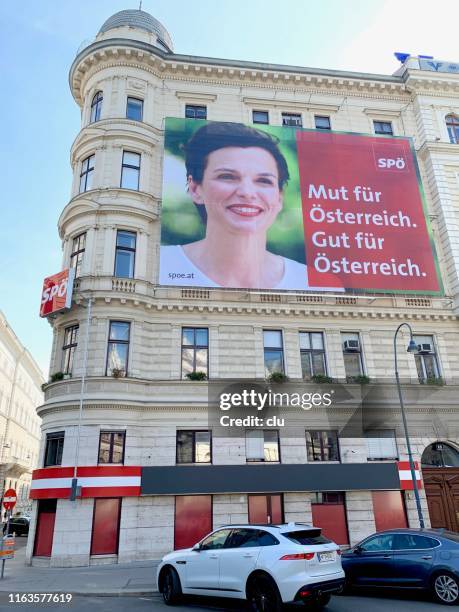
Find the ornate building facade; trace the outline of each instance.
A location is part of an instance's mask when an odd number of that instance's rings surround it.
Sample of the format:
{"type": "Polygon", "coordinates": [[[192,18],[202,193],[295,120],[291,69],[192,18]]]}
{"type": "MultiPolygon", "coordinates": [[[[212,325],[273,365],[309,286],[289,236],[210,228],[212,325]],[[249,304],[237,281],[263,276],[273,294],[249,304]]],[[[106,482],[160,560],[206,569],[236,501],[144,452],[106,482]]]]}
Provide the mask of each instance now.
{"type": "Polygon", "coordinates": [[[21,343],[8,323],[4,315],[0,311],[0,438],[1,442],[0,455],[0,476],[1,498],[7,489],[14,488],[17,494],[17,503],[13,513],[30,514],[33,505],[29,495],[32,471],[37,467],[40,442],[40,432],[41,420],[35,411],[43,402],[43,394],[40,388],[44,381],[41,371],[29,352],[21,343]]]}
{"type": "Polygon", "coordinates": [[[160,557],[166,551],[189,544],[214,526],[237,522],[313,521],[345,547],[380,528],[402,524],[418,525],[413,491],[404,490],[401,463],[407,460],[406,443],[394,424],[399,413],[393,373],[393,337],[398,324],[408,320],[423,351],[414,357],[400,350],[399,360],[415,459],[426,466],[421,502],[426,522],[458,528],[444,484],[458,465],[457,402],[455,395],[459,366],[459,75],[448,64],[407,57],[395,75],[387,76],[177,55],[165,27],[145,12],[129,9],[107,19],[94,41],[80,50],[70,69],[70,90],[81,111],[81,129],[70,151],[74,178],[71,195],[58,221],[63,247],[63,266],[77,269],[73,309],[52,318],[54,336],[50,372],[63,372],[63,379],[49,384],[38,413],[43,420],[43,440],[33,486],[34,514],[27,559],[45,558],[56,567],[160,557]],[[231,122],[300,125],[304,128],[411,137],[414,143],[445,290],[444,296],[237,290],[167,287],[158,284],[165,117],[203,118],[231,122]],[[384,402],[388,420],[361,437],[343,437],[322,413],[295,437],[283,437],[282,431],[267,431],[243,437],[212,437],[207,411],[208,383],[185,378],[198,359],[210,380],[265,378],[269,348],[281,355],[285,375],[308,386],[311,375],[320,372],[345,385],[352,397],[361,393],[354,377],[387,391],[384,402]],[[76,476],[81,490],[72,502],[69,482],[76,476]],[[84,395],[80,396],[83,372],[86,377],[84,395]],[[435,465],[436,484],[428,485],[435,465]],[[433,401],[434,391],[441,393],[441,402],[433,401]]]}

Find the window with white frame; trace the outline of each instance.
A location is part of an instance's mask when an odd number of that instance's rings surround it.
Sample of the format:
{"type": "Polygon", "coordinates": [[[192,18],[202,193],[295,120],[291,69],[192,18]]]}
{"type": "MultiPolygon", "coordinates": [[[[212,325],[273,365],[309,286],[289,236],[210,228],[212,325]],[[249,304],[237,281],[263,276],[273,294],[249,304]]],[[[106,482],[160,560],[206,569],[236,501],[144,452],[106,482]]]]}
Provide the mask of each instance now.
{"type": "Polygon", "coordinates": [[[95,165],[95,154],[93,154],[83,160],[81,166],[80,178],[79,189],[79,193],[82,193],[92,189],[93,177],[95,165]]]}
{"type": "Polygon", "coordinates": [[[325,130],[331,130],[331,125],[330,118],[329,116],[325,116],[315,115],[314,117],[315,127],[316,129],[325,130]]]}
{"type": "Polygon", "coordinates": [[[252,115],[252,122],[255,124],[269,124],[269,111],[253,110],[252,115]]]}
{"type": "Polygon", "coordinates": [[[434,380],[440,378],[437,355],[433,335],[415,335],[413,338],[417,345],[418,351],[414,356],[419,380],[421,382],[425,382],[429,380],[434,380]]]}
{"type": "Polygon", "coordinates": [[[103,100],[103,95],[101,91],[98,91],[93,97],[91,104],[90,123],[96,122],[100,120],[101,113],[103,100]]]}
{"type": "Polygon", "coordinates": [[[349,379],[364,375],[361,348],[361,343],[359,333],[351,332],[341,332],[341,338],[346,377],[349,379]]]}
{"type": "Polygon", "coordinates": [[[300,351],[302,374],[304,380],[309,380],[312,376],[319,375],[327,375],[324,342],[324,338],[322,332],[299,332],[300,351]]]}
{"type": "Polygon", "coordinates": [[[143,121],[143,100],[135,97],[127,96],[126,114],[126,118],[137,121],[143,121]]]}
{"type": "Polygon", "coordinates": [[[378,135],[393,135],[393,132],[392,123],[387,121],[379,121],[375,120],[374,122],[373,120],[374,133],[378,135]]]}
{"type": "Polygon", "coordinates": [[[120,187],[126,189],[139,190],[140,169],[141,155],[137,153],[128,151],[123,151],[122,161],[121,178],[120,187]]]}
{"type": "Polygon", "coordinates": [[[369,461],[386,460],[394,460],[398,459],[398,452],[394,430],[369,430],[365,432],[365,436],[367,445],[367,457],[369,461]]]}
{"type": "Polygon", "coordinates": [[[447,130],[450,143],[455,144],[459,144],[459,117],[453,114],[450,114],[445,117],[447,130]]]}
{"type": "Polygon", "coordinates": [[[246,430],[246,460],[249,462],[279,462],[279,434],[277,430],[246,430]]]}
{"type": "Polygon", "coordinates": [[[264,352],[265,374],[267,376],[275,372],[285,373],[284,362],[283,345],[282,330],[263,330],[264,352]]]}
{"type": "Polygon", "coordinates": [[[302,127],[302,115],[298,113],[293,113],[283,112],[282,115],[282,125],[285,126],[302,127]]]}

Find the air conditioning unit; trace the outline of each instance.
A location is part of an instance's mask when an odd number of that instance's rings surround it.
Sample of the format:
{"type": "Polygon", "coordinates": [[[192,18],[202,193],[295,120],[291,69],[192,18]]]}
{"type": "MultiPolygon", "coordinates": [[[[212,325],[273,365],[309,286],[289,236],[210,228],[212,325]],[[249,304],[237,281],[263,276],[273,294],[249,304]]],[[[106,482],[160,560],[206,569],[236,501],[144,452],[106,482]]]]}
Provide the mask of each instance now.
{"type": "Polygon", "coordinates": [[[418,345],[418,349],[419,353],[424,354],[432,353],[433,351],[432,345],[429,343],[423,343],[418,345]]]}
{"type": "Polygon", "coordinates": [[[359,340],[347,340],[343,342],[344,351],[349,352],[356,352],[360,351],[360,345],[359,340]]]}

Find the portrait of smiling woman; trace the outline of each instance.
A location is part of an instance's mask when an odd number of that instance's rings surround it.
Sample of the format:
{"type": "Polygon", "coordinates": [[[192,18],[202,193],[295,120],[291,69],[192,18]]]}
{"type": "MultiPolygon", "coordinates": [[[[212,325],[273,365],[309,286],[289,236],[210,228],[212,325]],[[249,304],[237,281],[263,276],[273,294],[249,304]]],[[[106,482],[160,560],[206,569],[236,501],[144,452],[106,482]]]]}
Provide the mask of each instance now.
{"type": "Polygon", "coordinates": [[[205,226],[204,238],[184,244],[162,245],[160,256],[160,283],[168,285],[273,289],[303,289],[307,287],[306,265],[269,251],[267,247],[267,234],[283,207],[284,190],[289,179],[288,165],[276,139],[267,133],[239,123],[209,122],[196,130],[184,146],[187,189],[191,205],[195,205],[205,226]]]}

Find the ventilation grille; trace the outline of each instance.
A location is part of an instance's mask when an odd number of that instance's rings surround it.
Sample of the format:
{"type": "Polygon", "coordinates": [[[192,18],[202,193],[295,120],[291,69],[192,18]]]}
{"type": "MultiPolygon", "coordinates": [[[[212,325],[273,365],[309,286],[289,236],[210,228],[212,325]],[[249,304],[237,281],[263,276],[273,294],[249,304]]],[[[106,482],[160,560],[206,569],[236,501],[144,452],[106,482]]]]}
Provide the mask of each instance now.
{"type": "Polygon", "coordinates": [[[209,299],[210,297],[210,291],[206,290],[196,289],[182,289],[181,292],[181,296],[182,298],[193,299],[209,299]]]}

